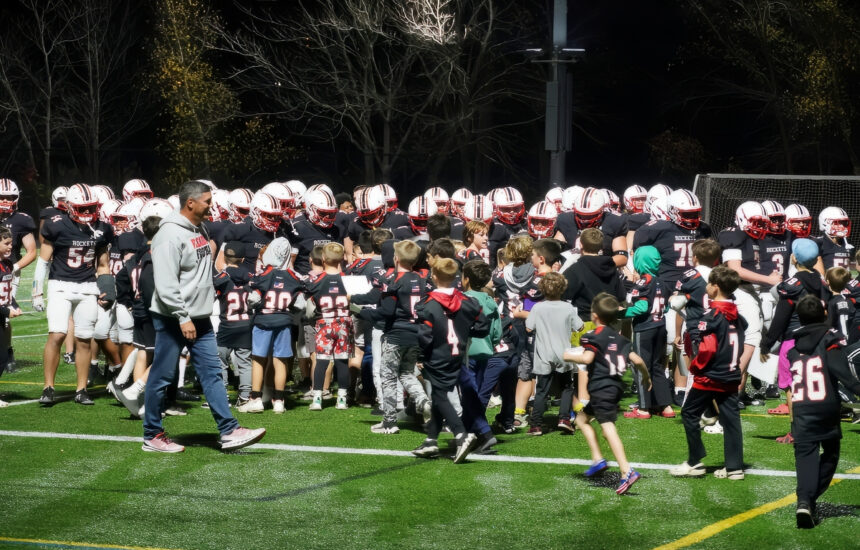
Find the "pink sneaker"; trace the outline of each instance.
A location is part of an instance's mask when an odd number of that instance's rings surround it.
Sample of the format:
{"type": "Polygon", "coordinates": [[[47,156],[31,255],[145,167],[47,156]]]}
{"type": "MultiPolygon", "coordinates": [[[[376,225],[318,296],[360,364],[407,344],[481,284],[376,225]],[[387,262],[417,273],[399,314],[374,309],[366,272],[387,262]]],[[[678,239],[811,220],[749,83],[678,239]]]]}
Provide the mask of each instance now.
{"type": "Polygon", "coordinates": [[[145,439],[141,450],[149,452],[174,453],[184,452],[185,447],[170,440],[163,431],[151,439],[145,439]]]}
{"type": "Polygon", "coordinates": [[[256,443],[262,439],[266,432],[265,428],[251,429],[242,427],[238,427],[230,433],[221,436],[219,441],[221,446],[221,451],[237,450],[256,443]]]}

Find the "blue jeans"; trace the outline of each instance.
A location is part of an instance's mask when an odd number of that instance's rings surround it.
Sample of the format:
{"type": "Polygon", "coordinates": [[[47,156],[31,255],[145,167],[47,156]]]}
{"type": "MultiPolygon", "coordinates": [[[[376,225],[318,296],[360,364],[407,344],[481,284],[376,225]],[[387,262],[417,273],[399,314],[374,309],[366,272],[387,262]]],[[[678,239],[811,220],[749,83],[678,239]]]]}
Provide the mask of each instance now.
{"type": "Polygon", "coordinates": [[[215,335],[209,318],[193,319],[198,337],[193,341],[188,341],[183,337],[177,319],[152,313],[152,320],[156,335],[152,366],[148,378],[145,393],[144,438],[151,439],[163,431],[161,414],[166,390],[175,382],[179,355],[183,347],[187,347],[192,357],[195,368],[219,431],[222,435],[230,433],[239,425],[230,410],[227,394],[221,374],[221,365],[217,349],[215,335]]]}
{"type": "Polygon", "coordinates": [[[467,431],[480,435],[492,432],[486,417],[486,403],[481,403],[478,391],[479,389],[475,372],[470,366],[464,365],[460,370],[458,382],[461,394],[462,416],[463,422],[467,431]]]}
{"type": "Polygon", "coordinates": [[[488,402],[497,383],[502,401],[501,410],[497,418],[502,425],[512,424],[514,420],[515,398],[515,391],[517,380],[517,366],[511,358],[503,357],[492,357],[484,360],[469,360],[475,375],[478,388],[478,396],[482,406],[486,409],[488,402]]]}

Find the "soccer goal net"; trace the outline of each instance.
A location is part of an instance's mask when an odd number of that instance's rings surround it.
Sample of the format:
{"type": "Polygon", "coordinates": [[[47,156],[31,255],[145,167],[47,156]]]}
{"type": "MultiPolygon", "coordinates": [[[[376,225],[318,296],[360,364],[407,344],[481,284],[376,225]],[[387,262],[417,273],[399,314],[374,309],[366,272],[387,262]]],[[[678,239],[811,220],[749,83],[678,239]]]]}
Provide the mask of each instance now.
{"type": "MultiPolygon", "coordinates": [[[[698,174],[695,179],[693,191],[701,201],[703,219],[708,222],[716,233],[732,225],[737,207],[743,202],[751,200],[759,201],[774,200],[785,206],[794,203],[802,204],[808,209],[812,218],[812,235],[818,234],[817,216],[822,209],[829,206],[837,206],[844,209],[852,221],[860,221],[860,176],[810,176],[731,174],[698,174]]],[[[853,242],[857,240],[853,234],[849,240],[853,242]]],[[[855,224],[856,229],[860,229],[860,225],[855,224]]]]}

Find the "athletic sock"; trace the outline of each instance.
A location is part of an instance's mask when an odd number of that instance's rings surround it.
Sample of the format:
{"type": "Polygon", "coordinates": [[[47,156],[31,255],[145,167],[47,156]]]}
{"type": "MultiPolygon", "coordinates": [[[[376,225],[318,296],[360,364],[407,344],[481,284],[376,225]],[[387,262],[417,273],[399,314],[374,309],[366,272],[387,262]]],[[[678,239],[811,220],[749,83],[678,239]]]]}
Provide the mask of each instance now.
{"type": "Polygon", "coordinates": [[[273,393],[273,400],[278,400],[283,401],[285,396],[285,391],[283,390],[274,390],[273,393]]]}
{"type": "Polygon", "coordinates": [[[339,388],[337,392],[337,394],[338,398],[344,397],[343,398],[347,397],[347,392],[348,390],[343,388],[339,388]]]}
{"type": "Polygon", "coordinates": [[[127,382],[133,371],[139,351],[138,349],[134,349],[129,355],[122,367],[119,373],[115,378],[114,383],[121,386],[127,382]]]}
{"type": "Polygon", "coordinates": [[[178,380],[178,387],[180,388],[184,387],[185,383],[185,374],[187,362],[187,357],[180,356],[178,364],[179,377],[178,380]]]}
{"type": "Polygon", "coordinates": [[[123,391],[123,393],[126,397],[131,400],[136,399],[145,389],[146,382],[142,379],[139,379],[130,386],[123,391]]]}
{"type": "Polygon", "coordinates": [[[526,410],[518,408],[516,408],[514,412],[516,416],[517,415],[524,415],[526,414],[526,410]]]}
{"type": "Polygon", "coordinates": [[[262,399],[262,391],[251,391],[249,395],[251,400],[252,399],[262,399]]]}

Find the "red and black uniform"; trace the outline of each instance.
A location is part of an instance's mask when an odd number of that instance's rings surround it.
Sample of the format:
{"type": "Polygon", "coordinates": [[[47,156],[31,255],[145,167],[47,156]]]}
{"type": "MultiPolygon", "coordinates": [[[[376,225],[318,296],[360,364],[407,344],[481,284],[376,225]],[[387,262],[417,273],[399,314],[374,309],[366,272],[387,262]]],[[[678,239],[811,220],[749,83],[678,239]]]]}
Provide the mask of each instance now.
{"type": "Polygon", "coordinates": [[[667,335],[664,314],[666,295],[661,280],[647,273],[641,275],[628,295],[628,302],[632,305],[638,302],[645,301],[647,305],[643,312],[632,317],[633,341],[633,349],[642,359],[648,369],[653,387],[650,392],[639,383],[639,409],[661,411],[673,403],[671,383],[665,374],[665,363],[667,335]]]}
{"type": "Polygon", "coordinates": [[[304,275],[308,274],[311,268],[309,258],[311,252],[315,246],[322,245],[332,242],[342,242],[343,238],[338,225],[336,224],[329,228],[321,227],[312,223],[302,214],[293,219],[292,233],[287,236],[296,255],[293,265],[294,270],[298,273],[304,275]]]}
{"type": "Polygon", "coordinates": [[[851,326],[855,312],[855,305],[846,294],[831,295],[826,305],[828,317],[828,324],[833,328],[837,330],[844,336],[856,331],[857,329],[851,326]]]}
{"type": "MultiPolygon", "coordinates": [[[[612,241],[617,237],[625,237],[629,230],[626,215],[609,212],[604,214],[598,228],[602,231],[604,236],[602,254],[611,257],[617,252],[613,250],[612,241]]],[[[575,252],[580,253],[581,249],[579,238],[582,230],[577,223],[574,212],[563,212],[558,215],[556,222],[556,231],[561,232],[569,248],[575,252]]],[[[626,244],[623,250],[617,251],[627,255],[626,244]]]]}
{"type": "Polygon", "coordinates": [[[353,332],[352,321],[347,294],[342,278],[343,273],[333,274],[322,273],[316,278],[307,282],[307,289],[308,295],[316,305],[317,309],[316,326],[316,351],[318,359],[347,359],[353,354],[353,332]]]}
{"type": "Polygon", "coordinates": [[[41,233],[45,240],[53,245],[53,257],[50,267],[49,279],[78,283],[95,282],[96,278],[96,261],[98,254],[109,246],[114,240],[113,228],[103,222],[97,221],[90,225],[78,224],[65,215],[56,215],[45,222],[42,228],[41,233]]]}
{"type": "Polygon", "coordinates": [[[57,215],[66,215],[66,211],[50,206],[41,209],[39,213],[39,220],[41,221],[46,220],[53,217],[57,215]]]}
{"type": "Polygon", "coordinates": [[[249,291],[257,291],[261,297],[261,302],[253,317],[252,325],[270,330],[288,327],[295,324],[293,314],[289,311],[298,297],[306,292],[305,282],[303,278],[291,270],[282,270],[267,266],[259,275],[251,276],[247,286],[249,291]]]}
{"type": "Polygon", "coordinates": [[[255,274],[263,271],[263,267],[259,257],[260,250],[269,244],[277,236],[271,232],[263,231],[254,225],[251,218],[247,217],[243,222],[235,224],[230,224],[224,231],[222,235],[222,242],[229,242],[236,241],[241,242],[244,246],[245,255],[241,265],[251,274],[255,274]]]}
{"type": "Polygon", "coordinates": [[[819,245],[820,254],[825,271],[832,267],[843,267],[848,269],[853,258],[854,254],[854,247],[844,238],[838,238],[836,243],[830,237],[824,236],[820,236],[813,239],[819,245]]]}
{"type": "Polygon", "coordinates": [[[155,341],[155,333],[149,308],[155,288],[151,251],[148,244],[132,257],[125,261],[122,268],[116,275],[117,301],[118,306],[129,307],[134,321],[133,336],[133,344],[139,349],[150,351],[154,351],[155,341]]]}
{"type": "Polygon", "coordinates": [[[761,240],[759,245],[760,263],[761,270],[763,274],[769,274],[776,271],[782,276],[783,280],[787,277],[790,264],[792,233],[787,231],[782,235],[777,235],[769,234],[761,240]]]}
{"type": "Polygon", "coordinates": [[[216,295],[219,302],[219,327],[216,337],[218,348],[222,347],[230,349],[252,349],[251,328],[252,324],[247,302],[248,290],[246,286],[250,280],[250,273],[242,266],[227,266],[224,270],[213,277],[213,283],[216,295]]]}
{"type": "Polygon", "coordinates": [[[366,230],[381,229],[388,229],[393,232],[399,228],[406,226],[409,227],[409,222],[407,217],[396,212],[388,212],[378,226],[374,227],[366,224],[354,213],[349,222],[345,236],[349,238],[354,242],[357,242],[362,232],[366,230]]]}
{"type": "Polygon", "coordinates": [[[698,269],[691,269],[677,282],[675,288],[676,292],[685,296],[687,300],[684,308],[685,324],[686,331],[684,340],[685,352],[688,357],[693,356],[700,340],[698,332],[698,325],[705,312],[709,307],[710,301],[706,291],[707,282],[698,269]]]}
{"type": "Polygon", "coordinates": [[[658,272],[658,276],[665,287],[671,289],[686,271],[694,267],[693,262],[692,245],[696,240],[712,237],[711,227],[702,222],[696,230],[685,229],[670,221],[662,220],[651,220],[637,229],[634,237],[633,246],[634,251],[641,246],[649,245],[653,246],[658,250],[661,260],[658,272]]]}
{"type": "MultiPolygon", "coordinates": [[[[418,345],[415,307],[426,298],[428,287],[426,277],[416,272],[400,272],[393,274],[389,280],[381,283],[377,309],[362,309],[358,317],[374,322],[380,321],[384,323],[384,340],[390,344],[405,347],[418,345]]],[[[354,300],[357,305],[363,302],[359,300],[354,300]]],[[[371,292],[367,296],[375,293],[371,292]]]]}
{"type": "Polygon", "coordinates": [[[115,248],[124,256],[130,253],[136,253],[141,250],[147,248],[146,237],[140,229],[135,228],[135,229],[121,233],[116,236],[114,249],[115,248]]]}
{"type": "Polygon", "coordinates": [[[12,294],[12,286],[14,277],[13,270],[13,261],[11,257],[0,260],[0,374],[5,371],[10,359],[11,341],[11,334],[9,326],[9,317],[10,309],[18,309],[19,307],[12,294]]]}
{"type": "Polygon", "coordinates": [[[848,282],[842,293],[847,296],[854,307],[852,317],[849,321],[849,333],[846,334],[849,344],[852,344],[860,339],[860,302],[860,275],[848,282]]]}
{"type": "Polygon", "coordinates": [[[777,292],[779,297],[771,324],[766,334],[762,338],[760,346],[762,353],[769,354],[775,343],[792,339],[794,331],[800,327],[800,323],[794,309],[797,302],[808,293],[818,297],[825,302],[831,294],[827,289],[825,282],[818,272],[799,270],[793,277],[777,285],[777,292]]]}
{"type": "Polygon", "coordinates": [[[628,214],[627,219],[628,231],[637,231],[641,227],[647,223],[651,221],[651,215],[645,212],[640,212],[638,213],[628,214]]]}
{"type": "Polygon", "coordinates": [[[588,382],[587,389],[591,399],[585,409],[585,413],[596,418],[599,423],[614,422],[617,418],[618,404],[621,398],[624,386],[623,377],[626,370],[632,348],[631,342],[610,327],[603,325],[581,336],[580,343],[585,350],[591,351],[595,354],[593,362],[587,366],[588,376],[588,382]]]}
{"type": "Polygon", "coordinates": [[[12,234],[12,245],[10,257],[13,263],[21,259],[21,249],[23,245],[23,240],[26,235],[34,234],[36,230],[36,225],[32,217],[28,214],[16,211],[2,221],[2,225],[6,226],[12,234]]]}

